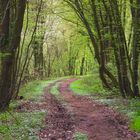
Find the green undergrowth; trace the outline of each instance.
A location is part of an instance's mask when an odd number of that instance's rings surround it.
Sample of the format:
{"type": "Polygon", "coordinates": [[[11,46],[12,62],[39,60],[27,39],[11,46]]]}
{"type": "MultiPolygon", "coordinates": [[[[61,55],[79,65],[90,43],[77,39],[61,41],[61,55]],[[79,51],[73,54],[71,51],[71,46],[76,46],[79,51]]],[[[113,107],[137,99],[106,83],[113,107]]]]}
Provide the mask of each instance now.
{"type": "Polygon", "coordinates": [[[25,86],[21,87],[19,94],[20,95],[24,96],[25,99],[33,99],[38,100],[38,98],[35,98],[41,95],[39,94],[42,93],[44,89],[47,85],[52,83],[58,80],[48,80],[50,81],[44,80],[45,81],[41,80],[43,81],[35,81],[27,83],[25,86]]]}
{"type": "Polygon", "coordinates": [[[14,109],[21,104],[20,103],[20,102],[33,101],[31,102],[39,103],[39,102],[41,103],[43,96],[43,91],[46,86],[56,81],[57,80],[48,80],[50,81],[45,80],[43,81],[36,81],[30,82],[23,86],[20,90],[19,95],[23,96],[24,98],[23,100],[13,101],[11,103],[8,111],[0,114],[0,140],[39,140],[38,136],[39,128],[40,130],[43,126],[44,128],[42,121],[45,116],[47,112],[44,110],[26,111],[18,112],[14,109]]]}
{"type": "Polygon", "coordinates": [[[79,132],[76,132],[74,136],[74,139],[77,140],[88,140],[88,139],[87,135],[79,132]]]}
{"type": "Polygon", "coordinates": [[[130,120],[130,128],[135,131],[139,133],[140,133],[140,99],[126,99],[118,98],[115,98],[111,99],[101,99],[97,101],[104,103],[102,104],[108,104],[106,105],[112,106],[116,109],[123,114],[127,115],[130,120]]]}
{"type": "Polygon", "coordinates": [[[84,76],[82,77],[78,80],[74,82],[70,85],[70,87],[74,92],[75,94],[84,96],[86,95],[90,95],[90,97],[97,101],[115,108],[120,112],[128,116],[130,120],[130,127],[131,129],[137,131],[139,134],[140,132],[140,99],[123,99],[120,95],[119,91],[116,90],[112,91],[108,91],[103,88],[101,84],[101,82],[98,75],[95,74],[91,76],[84,76]]]}
{"type": "Polygon", "coordinates": [[[132,122],[130,127],[134,130],[140,133],[140,114],[137,114],[135,117],[133,116],[132,122]]]}
{"type": "Polygon", "coordinates": [[[132,114],[130,115],[131,119],[131,123],[132,122],[130,127],[134,130],[140,133],[140,99],[139,99],[134,100],[133,98],[133,102],[132,100],[130,104],[132,106],[128,107],[132,110],[132,114]]]}
{"type": "Polygon", "coordinates": [[[50,92],[52,92],[50,93],[56,96],[60,95],[59,89],[59,85],[60,83],[59,82],[57,83],[52,87],[50,92]]]}
{"type": "Polygon", "coordinates": [[[83,95],[94,95],[99,94],[97,95],[105,96],[110,94],[110,92],[103,88],[103,87],[99,78],[98,74],[96,74],[92,75],[84,76],[74,82],[70,85],[70,88],[76,93],[74,94],[83,95]]]}
{"type": "Polygon", "coordinates": [[[39,130],[42,126],[42,119],[44,118],[45,112],[37,111],[33,112],[25,112],[21,113],[15,112],[9,112],[13,114],[12,115],[7,112],[0,115],[0,139],[3,140],[38,140],[38,134],[39,130]]]}

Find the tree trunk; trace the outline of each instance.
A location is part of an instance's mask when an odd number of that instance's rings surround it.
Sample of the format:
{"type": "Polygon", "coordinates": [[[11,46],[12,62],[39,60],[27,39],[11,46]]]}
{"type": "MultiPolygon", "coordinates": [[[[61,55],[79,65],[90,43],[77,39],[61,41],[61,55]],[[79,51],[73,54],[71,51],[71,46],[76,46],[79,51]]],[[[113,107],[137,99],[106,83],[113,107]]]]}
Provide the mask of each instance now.
{"type": "Polygon", "coordinates": [[[131,1],[131,6],[132,4],[131,10],[132,14],[133,30],[133,42],[132,47],[133,47],[132,52],[133,56],[132,54],[132,60],[133,76],[133,87],[134,95],[136,96],[140,96],[139,93],[138,78],[139,77],[138,70],[139,64],[140,48],[140,39],[139,41],[140,37],[140,1],[138,0],[136,0],[136,4],[135,5],[137,6],[133,6],[134,2],[133,4],[133,1],[131,1]]]}
{"type": "Polygon", "coordinates": [[[15,3],[15,6],[11,5],[13,6],[9,5],[11,4],[9,0],[1,0],[1,9],[0,13],[4,13],[2,16],[1,24],[0,43],[0,51],[4,56],[1,60],[0,80],[0,111],[3,111],[7,109],[9,104],[12,97],[12,86],[13,74],[14,64],[16,51],[17,49],[20,45],[20,39],[23,23],[24,14],[26,5],[26,0],[21,0],[15,3]],[[14,20],[13,17],[9,16],[13,13],[11,13],[13,10],[9,8],[14,8],[18,11],[14,20]],[[14,25],[12,27],[14,28],[11,28],[11,21],[14,21],[14,25]]]}

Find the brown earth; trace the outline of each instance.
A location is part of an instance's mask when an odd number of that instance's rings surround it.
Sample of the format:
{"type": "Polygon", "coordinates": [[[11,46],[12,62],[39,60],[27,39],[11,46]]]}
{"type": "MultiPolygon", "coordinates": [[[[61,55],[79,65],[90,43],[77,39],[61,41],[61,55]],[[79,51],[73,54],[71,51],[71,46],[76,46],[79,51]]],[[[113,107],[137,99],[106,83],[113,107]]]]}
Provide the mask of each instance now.
{"type": "Polygon", "coordinates": [[[50,93],[50,89],[57,83],[51,84],[46,88],[45,93],[46,108],[48,111],[47,116],[45,120],[46,126],[40,133],[39,136],[41,140],[74,140],[74,134],[75,132],[79,132],[83,133],[87,135],[89,140],[138,140],[135,133],[131,132],[128,127],[128,122],[127,118],[122,115],[114,110],[115,109],[110,108],[107,106],[92,100],[88,97],[84,96],[78,96],[73,94],[69,87],[70,83],[76,80],[75,78],[70,78],[72,79],[68,79],[62,80],[59,86],[59,90],[61,94],[59,97],[56,97],[50,93]]]}

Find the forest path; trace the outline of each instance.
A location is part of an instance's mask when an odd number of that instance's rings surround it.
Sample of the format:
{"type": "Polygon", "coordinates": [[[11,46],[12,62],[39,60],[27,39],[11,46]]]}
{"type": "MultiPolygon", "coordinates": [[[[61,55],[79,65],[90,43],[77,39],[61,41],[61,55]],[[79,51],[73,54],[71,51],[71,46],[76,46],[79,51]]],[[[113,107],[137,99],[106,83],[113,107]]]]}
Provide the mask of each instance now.
{"type": "Polygon", "coordinates": [[[128,126],[127,119],[117,112],[111,108],[110,108],[105,105],[96,102],[89,98],[90,97],[74,95],[74,93],[70,90],[69,86],[72,82],[76,80],[76,78],[72,78],[70,79],[64,79],[49,85],[46,89],[45,92],[45,101],[46,99],[48,113],[46,117],[45,122],[47,126],[46,129],[41,130],[40,135],[40,139],[43,140],[74,140],[74,135],[77,131],[78,132],[85,134],[88,136],[88,140],[136,140],[135,135],[133,132],[129,131],[128,126]],[[59,82],[59,88],[60,94],[58,97],[51,94],[50,92],[52,87],[59,82]]]}

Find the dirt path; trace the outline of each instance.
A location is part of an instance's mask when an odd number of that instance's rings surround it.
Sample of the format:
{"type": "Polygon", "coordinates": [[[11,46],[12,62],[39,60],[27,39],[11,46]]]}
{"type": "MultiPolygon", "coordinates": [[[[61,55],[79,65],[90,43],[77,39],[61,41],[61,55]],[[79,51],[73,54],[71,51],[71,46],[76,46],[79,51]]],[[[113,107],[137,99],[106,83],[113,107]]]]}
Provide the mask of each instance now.
{"type": "Polygon", "coordinates": [[[74,95],[72,91],[69,88],[70,83],[76,80],[77,79],[71,78],[73,79],[62,80],[59,86],[60,94],[61,92],[60,98],[56,98],[56,97],[50,94],[50,90],[55,84],[55,83],[46,88],[45,95],[45,99],[47,103],[47,107],[48,113],[45,121],[47,126],[47,128],[42,130],[40,133],[40,139],[43,140],[72,140],[75,138],[73,137],[75,132],[79,132],[87,134],[89,140],[137,140],[136,135],[133,133],[129,131],[128,126],[127,119],[126,119],[112,109],[106,106],[96,102],[92,100],[87,97],[79,96],[74,95]]]}

